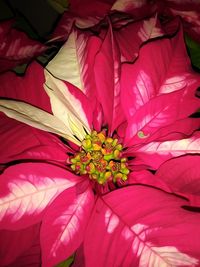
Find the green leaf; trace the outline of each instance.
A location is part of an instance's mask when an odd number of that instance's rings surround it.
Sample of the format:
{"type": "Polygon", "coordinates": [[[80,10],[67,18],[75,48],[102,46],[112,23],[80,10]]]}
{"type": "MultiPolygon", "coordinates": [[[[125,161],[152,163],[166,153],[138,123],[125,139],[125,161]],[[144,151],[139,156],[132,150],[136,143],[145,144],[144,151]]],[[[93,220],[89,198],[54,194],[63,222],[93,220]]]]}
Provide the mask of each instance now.
{"type": "Polygon", "coordinates": [[[71,256],[71,257],[64,261],[55,266],[56,267],[69,267],[73,261],[74,260],[74,256],[71,256]]]}
{"type": "Polygon", "coordinates": [[[67,10],[68,6],[69,5],[68,0],[47,0],[50,5],[59,13],[61,14],[65,11],[67,10]]]}
{"type": "Polygon", "coordinates": [[[188,50],[191,60],[193,66],[196,67],[199,71],[200,69],[200,44],[195,41],[190,37],[186,34],[185,35],[185,39],[188,50]]]}

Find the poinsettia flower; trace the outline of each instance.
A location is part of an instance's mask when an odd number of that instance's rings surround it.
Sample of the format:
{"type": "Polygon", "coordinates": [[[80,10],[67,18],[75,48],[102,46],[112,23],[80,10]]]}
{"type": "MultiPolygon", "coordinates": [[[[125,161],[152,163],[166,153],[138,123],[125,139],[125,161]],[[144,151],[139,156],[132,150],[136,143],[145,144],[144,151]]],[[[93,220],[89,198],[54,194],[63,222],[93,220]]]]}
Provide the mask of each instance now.
{"type": "MultiPolygon", "coordinates": [[[[0,230],[5,231],[24,231],[31,237],[23,240],[29,249],[34,242],[34,236],[30,230],[32,226],[41,223],[40,234],[40,242],[42,257],[42,266],[47,267],[53,266],[77,251],[74,266],[200,266],[199,249],[199,223],[200,215],[182,208],[189,206],[193,195],[198,194],[194,189],[193,183],[187,183],[189,188],[185,190],[179,185],[169,186],[168,176],[162,182],[162,176],[150,173],[148,169],[155,171],[168,160],[181,155],[199,153],[199,134],[196,130],[200,120],[188,117],[199,108],[199,100],[194,96],[200,77],[192,71],[183,42],[181,31],[171,39],[165,38],[144,44],[140,50],[137,62],[121,63],[121,54],[111,28],[103,39],[86,34],[80,35],[74,30],[66,43],[55,58],[49,63],[43,74],[41,68],[36,68],[40,82],[45,78],[44,88],[49,97],[51,105],[50,111],[41,101],[43,84],[38,84],[38,91],[30,87],[31,100],[25,97],[27,90],[19,90],[15,87],[2,93],[4,97],[12,97],[12,93],[16,94],[15,99],[0,99],[0,110],[18,122],[8,119],[6,130],[1,132],[2,152],[9,146],[9,155],[5,153],[1,156],[2,170],[0,182],[0,230]],[[30,131],[25,141],[28,128],[30,131]],[[39,129],[33,131],[32,126],[39,129]],[[24,126],[21,122],[28,124],[24,126]]],[[[36,75],[22,78],[27,89],[29,84],[36,75]]],[[[17,248],[15,255],[23,254],[23,249],[17,248]]],[[[195,184],[196,178],[190,177],[195,184]]],[[[14,238],[9,241],[14,244],[14,238]]]]}
{"type": "Polygon", "coordinates": [[[29,61],[43,52],[47,49],[47,46],[35,40],[30,39],[25,33],[13,28],[13,24],[14,22],[13,20],[9,20],[0,23],[0,41],[1,45],[0,46],[0,72],[2,72],[13,68],[21,64],[31,62],[29,61]]]}
{"type": "MultiPolygon", "coordinates": [[[[69,9],[63,14],[56,28],[52,35],[52,40],[66,40],[68,37],[74,23],[77,27],[87,29],[102,23],[104,26],[104,19],[107,15],[114,21],[122,25],[130,22],[128,21],[136,21],[141,22],[145,19],[147,20],[153,16],[157,15],[164,28],[166,23],[178,16],[182,19],[184,31],[191,37],[198,42],[200,41],[200,9],[198,0],[192,0],[194,1],[186,0],[182,1],[176,0],[154,1],[127,0],[93,1],[89,0],[82,2],[78,0],[72,0],[70,3],[69,9]]],[[[170,32],[176,33],[176,28],[169,28],[170,32]]]]}
{"type": "Polygon", "coordinates": [[[173,17],[177,16],[181,17],[183,23],[184,31],[191,37],[198,42],[200,42],[200,8],[199,1],[193,0],[185,0],[181,1],[177,0],[166,0],[164,1],[157,1],[158,8],[158,12],[163,16],[164,20],[168,20],[173,17]]]}
{"type": "Polygon", "coordinates": [[[109,15],[111,19],[113,16],[113,21],[117,22],[120,24],[127,24],[131,20],[137,21],[137,20],[146,18],[150,17],[156,13],[154,13],[156,6],[149,2],[145,0],[144,1],[138,0],[108,0],[110,1],[102,0],[94,1],[88,0],[86,1],[72,0],[67,11],[63,13],[63,14],[59,22],[52,35],[52,40],[66,40],[68,37],[73,25],[75,24],[78,27],[82,29],[87,29],[99,24],[99,22],[103,21],[106,16],[109,15]]]}

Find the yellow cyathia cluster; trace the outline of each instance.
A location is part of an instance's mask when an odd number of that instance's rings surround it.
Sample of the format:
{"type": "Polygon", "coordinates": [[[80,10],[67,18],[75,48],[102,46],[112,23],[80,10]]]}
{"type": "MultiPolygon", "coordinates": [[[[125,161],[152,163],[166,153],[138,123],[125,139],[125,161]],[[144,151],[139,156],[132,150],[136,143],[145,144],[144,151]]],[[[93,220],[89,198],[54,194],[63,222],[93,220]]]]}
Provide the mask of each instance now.
{"type": "Polygon", "coordinates": [[[80,152],[76,153],[75,156],[71,160],[71,167],[74,172],[81,175],[88,174],[90,178],[95,180],[100,184],[104,184],[109,181],[117,182],[119,180],[126,181],[129,170],[127,167],[127,159],[122,157],[122,149],[123,149],[122,145],[118,143],[118,139],[114,139],[110,137],[106,137],[104,130],[98,133],[96,131],[92,131],[91,135],[86,135],[85,139],[83,140],[81,145],[80,152]]]}

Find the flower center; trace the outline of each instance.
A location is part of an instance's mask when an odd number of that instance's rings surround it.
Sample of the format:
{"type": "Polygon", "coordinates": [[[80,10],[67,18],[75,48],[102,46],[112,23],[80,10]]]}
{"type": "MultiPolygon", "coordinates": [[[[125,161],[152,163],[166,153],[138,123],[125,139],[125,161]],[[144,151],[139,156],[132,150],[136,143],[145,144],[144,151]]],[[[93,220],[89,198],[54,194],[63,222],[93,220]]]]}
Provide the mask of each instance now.
{"type": "Polygon", "coordinates": [[[73,158],[71,158],[71,167],[74,172],[81,175],[88,174],[90,178],[96,181],[100,184],[104,184],[109,181],[116,182],[120,180],[126,182],[129,171],[127,164],[127,159],[122,157],[122,151],[123,147],[119,142],[118,144],[118,139],[114,139],[110,137],[106,137],[104,130],[98,133],[96,131],[92,131],[91,135],[86,135],[85,139],[82,142],[79,152],[75,154],[73,158]]]}

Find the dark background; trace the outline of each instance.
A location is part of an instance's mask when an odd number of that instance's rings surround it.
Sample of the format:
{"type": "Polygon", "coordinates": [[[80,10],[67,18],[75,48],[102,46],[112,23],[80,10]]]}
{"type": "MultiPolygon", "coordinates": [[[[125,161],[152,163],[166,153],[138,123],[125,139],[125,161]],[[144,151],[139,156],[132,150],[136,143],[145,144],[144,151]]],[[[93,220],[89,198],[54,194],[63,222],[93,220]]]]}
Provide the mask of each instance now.
{"type": "Polygon", "coordinates": [[[49,4],[47,0],[0,0],[0,22],[7,19],[16,18],[16,27],[23,30],[27,32],[26,28],[31,26],[32,33],[29,33],[34,37],[39,37],[43,38],[47,37],[58,20],[59,19],[59,15],[55,9],[49,4]]]}

